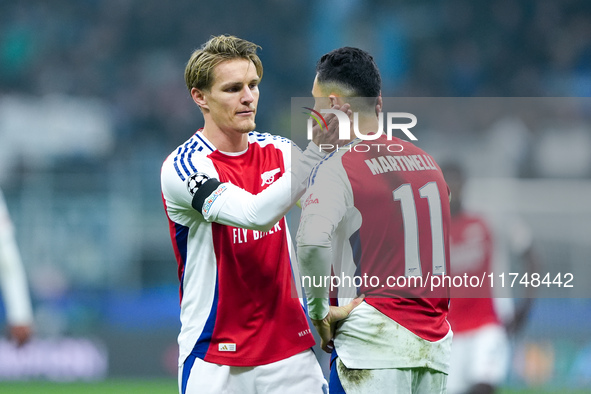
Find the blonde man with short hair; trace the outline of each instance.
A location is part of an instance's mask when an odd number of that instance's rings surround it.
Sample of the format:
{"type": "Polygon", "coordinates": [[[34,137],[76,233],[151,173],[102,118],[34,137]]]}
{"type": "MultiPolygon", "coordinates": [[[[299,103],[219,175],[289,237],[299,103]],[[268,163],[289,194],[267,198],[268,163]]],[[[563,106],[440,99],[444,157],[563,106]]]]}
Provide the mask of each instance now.
{"type": "Polygon", "coordinates": [[[218,36],[212,38],[192,54],[185,71],[186,83],[192,98],[203,114],[204,126],[173,152],[163,163],[161,179],[163,199],[170,226],[171,237],[178,264],[180,285],[182,327],[179,337],[179,389],[181,393],[323,393],[327,385],[311,348],[314,342],[302,305],[297,297],[295,280],[299,280],[297,266],[284,215],[303,193],[312,167],[326,155],[318,149],[318,144],[335,142],[337,119],[326,117],[332,131],[321,135],[319,129],[315,129],[315,137],[304,153],[287,138],[254,131],[263,66],[256,53],[257,45],[233,36],[218,36]]]}

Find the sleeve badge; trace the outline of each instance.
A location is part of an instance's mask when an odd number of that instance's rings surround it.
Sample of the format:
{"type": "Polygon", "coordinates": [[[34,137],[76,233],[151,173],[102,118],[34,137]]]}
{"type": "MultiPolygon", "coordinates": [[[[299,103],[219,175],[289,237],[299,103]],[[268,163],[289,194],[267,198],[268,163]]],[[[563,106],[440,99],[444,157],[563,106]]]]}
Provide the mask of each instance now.
{"type": "Polygon", "coordinates": [[[187,188],[192,197],[193,196],[194,196],[197,191],[206,181],[210,179],[206,174],[199,172],[192,174],[187,180],[186,185],[187,183],[187,188]]]}

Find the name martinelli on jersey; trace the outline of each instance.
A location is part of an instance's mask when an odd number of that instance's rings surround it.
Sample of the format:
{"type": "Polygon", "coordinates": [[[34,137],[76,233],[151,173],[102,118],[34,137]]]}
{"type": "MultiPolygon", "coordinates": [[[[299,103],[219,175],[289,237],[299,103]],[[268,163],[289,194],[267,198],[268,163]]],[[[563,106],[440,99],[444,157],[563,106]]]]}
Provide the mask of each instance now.
{"type": "Polygon", "coordinates": [[[397,156],[389,155],[384,155],[376,158],[365,160],[365,162],[371,171],[373,175],[396,171],[410,171],[431,170],[435,170],[437,169],[432,159],[427,155],[401,155],[397,156]]]}

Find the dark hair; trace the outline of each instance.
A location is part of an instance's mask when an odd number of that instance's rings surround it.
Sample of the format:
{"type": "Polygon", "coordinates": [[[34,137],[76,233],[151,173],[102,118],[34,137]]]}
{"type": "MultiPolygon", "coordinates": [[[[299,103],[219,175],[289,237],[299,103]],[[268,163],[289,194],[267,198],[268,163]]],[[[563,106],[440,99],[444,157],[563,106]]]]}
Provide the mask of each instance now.
{"type": "Polygon", "coordinates": [[[367,52],[357,48],[347,47],[344,47],[334,50],[322,56],[318,62],[316,68],[318,83],[336,83],[351,89],[356,97],[367,97],[374,98],[379,96],[381,89],[381,77],[377,66],[372,56],[367,52]]]}

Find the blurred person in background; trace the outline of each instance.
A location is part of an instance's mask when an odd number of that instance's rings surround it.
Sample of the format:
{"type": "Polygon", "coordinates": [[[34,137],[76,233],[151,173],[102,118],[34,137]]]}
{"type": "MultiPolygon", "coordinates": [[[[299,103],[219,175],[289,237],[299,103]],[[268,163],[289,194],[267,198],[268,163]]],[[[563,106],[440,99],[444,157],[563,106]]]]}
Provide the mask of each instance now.
{"type": "Polygon", "coordinates": [[[340,142],[341,148],[315,167],[302,203],[302,214],[297,236],[298,256],[308,303],[309,315],[322,340],[322,350],[331,353],[330,392],[351,394],[380,393],[430,394],[445,393],[451,343],[453,334],[446,319],[449,299],[447,289],[441,288],[431,292],[428,286],[386,285],[388,278],[427,278],[431,275],[442,275],[449,271],[448,231],[450,218],[448,192],[442,173],[432,157],[408,141],[381,134],[381,76],[371,54],[357,48],[343,47],[323,55],[318,62],[312,91],[317,111],[348,103],[354,111],[358,131],[366,135],[380,129],[377,140],[373,134],[371,144],[359,138],[340,142]],[[348,278],[373,278],[368,281],[338,287],[338,306],[334,304],[325,279],[336,277],[346,283],[348,278]]]}
{"type": "MultiPolygon", "coordinates": [[[[454,332],[450,370],[448,381],[448,393],[453,394],[492,394],[506,378],[509,366],[510,352],[508,334],[517,332],[523,325],[531,307],[531,298],[524,298],[509,318],[505,317],[508,301],[509,309],[513,307],[512,300],[505,298],[494,298],[493,288],[485,286],[479,289],[460,294],[453,288],[448,319],[454,332]]],[[[496,273],[495,255],[498,251],[498,240],[495,239],[491,225],[480,215],[466,211],[463,206],[462,192],[466,180],[463,168],[457,162],[449,162],[441,166],[451,193],[451,212],[452,218],[450,235],[451,257],[451,276],[480,276],[496,273]]],[[[524,242],[521,258],[525,264],[526,272],[532,273],[536,264],[530,240],[524,242]]]]}
{"type": "Polygon", "coordinates": [[[287,138],[254,131],[260,83],[263,73],[262,63],[256,53],[258,46],[240,38],[222,35],[213,37],[191,56],[185,71],[185,79],[192,98],[203,114],[204,126],[173,152],[163,163],[161,178],[162,194],[169,222],[171,237],[178,264],[181,302],[181,331],[179,337],[179,389],[181,393],[323,393],[328,387],[311,348],[315,343],[296,290],[300,287],[293,281],[300,278],[284,215],[303,194],[312,167],[326,155],[317,145],[336,142],[337,118],[326,117],[332,132],[322,132],[316,127],[313,138],[304,153],[287,138]]]}
{"type": "Polygon", "coordinates": [[[10,337],[15,341],[18,346],[21,346],[30,340],[32,334],[33,314],[25,272],[15,238],[14,234],[14,230],[2,192],[0,190],[0,280],[10,337]]]}

